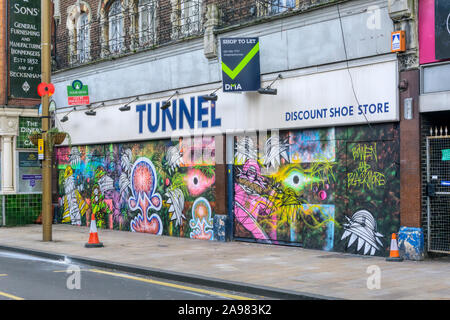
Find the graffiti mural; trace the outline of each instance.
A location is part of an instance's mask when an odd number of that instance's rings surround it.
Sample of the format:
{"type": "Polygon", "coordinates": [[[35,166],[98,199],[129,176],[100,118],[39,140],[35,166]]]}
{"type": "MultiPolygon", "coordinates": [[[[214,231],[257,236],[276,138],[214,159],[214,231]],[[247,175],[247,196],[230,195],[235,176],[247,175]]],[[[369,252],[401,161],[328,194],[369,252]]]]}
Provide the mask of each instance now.
{"type": "Polygon", "coordinates": [[[251,239],[261,243],[298,245],[308,248],[349,252],[366,255],[385,255],[389,246],[386,236],[399,229],[399,188],[398,161],[399,157],[398,130],[394,124],[382,125],[346,127],[278,132],[270,136],[256,135],[237,137],[235,141],[234,198],[234,236],[238,239],[251,239]]]}
{"type": "Polygon", "coordinates": [[[95,213],[97,227],[136,232],[214,240],[213,222],[215,203],[215,181],[214,138],[204,138],[153,141],[142,143],[130,143],[57,148],[56,152],[59,174],[60,209],[63,222],[78,225],[85,225],[89,223],[90,215],[85,213],[95,213]]]}

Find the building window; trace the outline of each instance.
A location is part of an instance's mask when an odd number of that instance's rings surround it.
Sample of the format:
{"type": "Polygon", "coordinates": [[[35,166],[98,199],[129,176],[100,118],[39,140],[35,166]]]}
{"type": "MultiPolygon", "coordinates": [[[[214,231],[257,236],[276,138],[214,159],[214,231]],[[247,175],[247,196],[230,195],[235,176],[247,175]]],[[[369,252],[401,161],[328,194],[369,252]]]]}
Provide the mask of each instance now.
{"type": "Polygon", "coordinates": [[[69,36],[68,50],[69,54],[69,64],[75,64],[84,63],[90,60],[90,31],[91,13],[89,5],[85,1],[80,1],[68,8],[67,24],[66,24],[69,36]]]}
{"type": "Polygon", "coordinates": [[[108,27],[109,33],[108,31],[109,52],[113,54],[122,52],[124,49],[124,18],[122,6],[120,0],[115,0],[111,5],[109,9],[108,16],[108,27]]]}
{"type": "Polygon", "coordinates": [[[296,0],[273,0],[271,1],[270,10],[270,14],[275,14],[284,12],[291,8],[295,8],[296,4],[296,0]]]}
{"type": "Polygon", "coordinates": [[[83,13],[78,17],[77,28],[77,62],[84,63],[88,61],[90,57],[90,42],[89,25],[89,21],[87,13],[83,13]]]}
{"type": "Polygon", "coordinates": [[[138,5],[138,24],[139,42],[140,46],[145,46],[152,45],[156,44],[157,36],[156,38],[157,15],[157,1],[153,0],[139,0],[138,5]]]}
{"type": "Polygon", "coordinates": [[[171,0],[172,4],[172,15],[171,19],[172,25],[172,38],[180,38],[189,36],[197,34],[201,31],[201,12],[202,0],[171,0]]]}
{"type": "Polygon", "coordinates": [[[263,16],[279,14],[297,6],[297,4],[298,0],[271,0],[267,1],[258,1],[257,4],[257,10],[258,16],[263,16]]]}

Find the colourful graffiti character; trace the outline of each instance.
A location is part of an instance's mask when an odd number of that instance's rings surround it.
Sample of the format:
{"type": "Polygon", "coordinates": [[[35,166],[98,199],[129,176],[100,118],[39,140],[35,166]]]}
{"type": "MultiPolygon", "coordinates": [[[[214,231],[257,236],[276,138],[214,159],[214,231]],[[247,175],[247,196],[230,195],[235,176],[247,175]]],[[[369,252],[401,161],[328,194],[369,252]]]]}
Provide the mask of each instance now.
{"type": "Polygon", "coordinates": [[[88,206],[81,195],[77,188],[75,184],[75,180],[73,174],[73,169],[69,166],[67,166],[64,173],[64,190],[65,194],[63,198],[63,213],[62,222],[67,223],[69,222],[74,225],[81,225],[81,216],[83,216],[88,208],[88,206]]]}
{"type": "Polygon", "coordinates": [[[152,208],[158,211],[161,209],[162,203],[162,199],[159,193],[155,193],[157,186],[157,178],[156,171],[152,162],[148,158],[141,157],[135,162],[131,171],[131,186],[132,196],[128,199],[128,203],[131,210],[138,210],[141,212],[130,222],[130,229],[134,232],[141,232],[161,235],[163,230],[162,222],[160,218],[157,214],[153,214],[148,218],[148,211],[152,208]]]}
{"type": "Polygon", "coordinates": [[[98,184],[94,184],[92,193],[91,200],[92,213],[95,214],[96,224],[97,222],[97,227],[102,228],[106,226],[106,219],[111,212],[109,206],[106,204],[103,193],[102,193],[99,185],[98,184]]]}
{"type": "Polygon", "coordinates": [[[261,174],[259,165],[256,160],[249,159],[245,163],[242,170],[237,175],[237,182],[235,185],[235,219],[247,230],[252,234],[255,239],[262,240],[269,242],[271,239],[258,223],[258,217],[261,215],[269,215],[271,212],[271,202],[263,194],[266,189],[266,185],[261,174]]]}
{"type": "Polygon", "coordinates": [[[190,221],[190,227],[192,228],[192,232],[190,234],[190,238],[194,239],[209,240],[213,240],[213,227],[212,212],[211,207],[207,199],[201,197],[196,199],[193,205],[192,210],[192,218],[190,221]]]}

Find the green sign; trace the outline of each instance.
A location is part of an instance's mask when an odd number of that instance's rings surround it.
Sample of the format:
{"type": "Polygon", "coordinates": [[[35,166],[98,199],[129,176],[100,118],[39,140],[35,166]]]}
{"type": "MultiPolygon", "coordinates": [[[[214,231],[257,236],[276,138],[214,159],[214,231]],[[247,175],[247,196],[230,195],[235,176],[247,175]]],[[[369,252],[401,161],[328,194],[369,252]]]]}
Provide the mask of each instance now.
{"type": "Polygon", "coordinates": [[[450,149],[443,149],[442,152],[442,161],[450,161],[450,149]]]}
{"type": "Polygon", "coordinates": [[[88,86],[83,84],[80,80],[74,80],[71,86],[67,86],[68,104],[71,105],[89,105],[89,99],[88,86]]]}
{"type": "Polygon", "coordinates": [[[17,138],[17,148],[26,148],[30,149],[31,148],[35,149],[36,148],[29,139],[29,136],[34,133],[40,133],[42,124],[40,118],[30,117],[19,117],[19,134],[17,138]]]}
{"type": "Polygon", "coordinates": [[[19,152],[19,167],[40,167],[40,162],[39,164],[38,156],[37,152],[19,152]]]}
{"type": "Polygon", "coordinates": [[[36,89],[41,80],[41,16],[40,11],[41,1],[37,0],[9,0],[9,69],[10,91],[9,93],[12,98],[19,98],[40,99],[36,89]]]}

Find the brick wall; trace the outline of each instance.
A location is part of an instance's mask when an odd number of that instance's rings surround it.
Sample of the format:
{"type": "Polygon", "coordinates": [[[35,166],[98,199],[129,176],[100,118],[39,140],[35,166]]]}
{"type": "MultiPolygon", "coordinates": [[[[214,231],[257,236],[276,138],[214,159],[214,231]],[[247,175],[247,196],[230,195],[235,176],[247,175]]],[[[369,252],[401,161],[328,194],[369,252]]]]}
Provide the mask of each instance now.
{"type": "Polygon", "coordinates": [[[418,103],[419,97],[419,70],[413,70],[400,73],[400,80],[408,82],[408,87],[405,91],[400,91],[400,138],[401,142],[400,147],[400,152],[401,156],[400,163],[401,189],[401,201],[400,205],[401,221],[401,226],[414,227],[420,227],[421,223],[421,192],[420,187],[421,183],[420,170],[420,136],[419,107],[418,103]],[[404,98],[413,98],[413,119],[409,120],[404,119],[404,98]]]}

